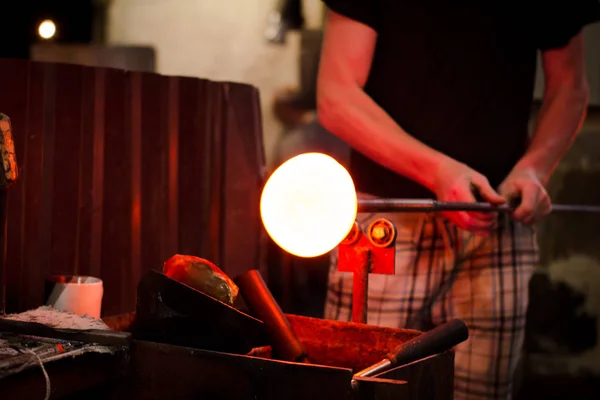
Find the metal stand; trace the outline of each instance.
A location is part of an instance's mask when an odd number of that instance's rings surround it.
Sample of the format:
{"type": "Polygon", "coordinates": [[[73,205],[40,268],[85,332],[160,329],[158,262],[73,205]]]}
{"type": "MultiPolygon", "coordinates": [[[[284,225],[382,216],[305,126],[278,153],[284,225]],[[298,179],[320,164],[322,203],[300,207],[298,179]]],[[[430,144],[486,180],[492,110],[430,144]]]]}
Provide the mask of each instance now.
{"type": "Polygon", "coordinates": [[[356,252],[357,260],[356,269],[353,274],[352,316],[352,322],[361,323],[367,323],[368,295],[368,281],[371,268],[371,250],[362,248],[356,252]]]}
{"type": "Polygon", "coordinates": [[[356,222],[348,235],[340,244],[338,250],[338,272],[353,272],[352,310],[352,322],[367,324],[369,273],[382,274],[395,274],[395,251],[396,229],[390,221],[385,219],[377,219],[371,223],[364,234],[356,222]]]}

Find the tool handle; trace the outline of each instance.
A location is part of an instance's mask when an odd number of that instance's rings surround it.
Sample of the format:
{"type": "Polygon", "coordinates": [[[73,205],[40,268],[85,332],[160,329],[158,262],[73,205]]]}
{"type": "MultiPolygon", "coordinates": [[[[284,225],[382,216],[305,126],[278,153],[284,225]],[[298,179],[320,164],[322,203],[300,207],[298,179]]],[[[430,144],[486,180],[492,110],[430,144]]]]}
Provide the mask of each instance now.
{"type": "Polygon", "coordinates": [[[286,361],[303,362],[307,361],[307,353],[305,347],[296,336],[283,312],[272,295],[261,276],[259,270],[250,270],[236,279],[235,282],[238,285],[241,295],[254,315],[263,321],[266,330],[271,340],[273,348],[278,355],[286,361]]]}
{"type": "Polygon", "coordinates": [[[454,319],[414,338],[400,345],[390,352],[386,357],[392,364],[390,368],[400,365],[404,365],[445,351],[467,340],[469,336],[468,329],[462,320],[454,319]]]}

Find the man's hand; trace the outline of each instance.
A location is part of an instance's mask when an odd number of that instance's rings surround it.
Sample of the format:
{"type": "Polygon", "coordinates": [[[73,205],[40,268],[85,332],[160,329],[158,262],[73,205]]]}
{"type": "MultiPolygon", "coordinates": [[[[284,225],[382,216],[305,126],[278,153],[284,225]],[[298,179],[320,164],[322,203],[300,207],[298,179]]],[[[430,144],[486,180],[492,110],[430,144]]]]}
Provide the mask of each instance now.
{"type": "MultiPolygon", "coordinates": [[[[435,190],[438,200],[450,202],[476,202],[476,194],[484,199],[483,200],[493,204],[501,204],[505,203],[505,199],[491,187],[486,177],[475,171],[466,165],[451,159],[449,159],[440,165],[437,171],[435,181],[435,190]]],[[[461,228],[483,235],[488,235],[491,230],[494,226],[496,221],[496,217],[494,213],[461,212],[448,212],[443,215],[461,228]]]]}
{"type": "Polygon", "coordinates": [[[549,214],[552,210],[551,200],[541,181],[536,173],[533,169],[523,169],[515,168],[500,186],[499,191],[507,201],[520,199],[520,203],[514,212],[512,218],[526,224],[531,224],[541,219],[549,214]]]}
{"type": "Polygon", "coordinates": [[[545,78],[545,92],[531,143],[527,151],[515,166],[498,191],[509,200],[521,199],[521,203],[514,213],[512,218],[527,224],[533,223],[550,213],[552,209],[551,202],[543,185],[551,175],[579,131],[587,108],[589,93],[585,70],[583,37],[581,31],[564,47],[542,52],[542,60],[545,78]]]}

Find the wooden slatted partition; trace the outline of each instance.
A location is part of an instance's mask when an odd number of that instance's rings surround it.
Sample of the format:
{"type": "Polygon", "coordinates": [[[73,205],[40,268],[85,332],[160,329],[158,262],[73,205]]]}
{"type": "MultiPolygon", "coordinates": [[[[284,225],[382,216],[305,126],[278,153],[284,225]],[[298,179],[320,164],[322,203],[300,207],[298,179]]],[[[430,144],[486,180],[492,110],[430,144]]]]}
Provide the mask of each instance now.
{"type": "Polygon", "coordinates": [[[137,281],[148,269],[160,269],[164,260],[176,253],[199,255],[213,261],[233,277],[259,264],[261,228],[258,205],[264,170],[264,162],[258,90],[248,85],[72,65],[0,59],[0,110],[11,118],[21,176],[18,185],[9,192],[7,306],[9,311],[19,311],[35,307],[43,301],[43,281],[46,276],[59,273],[93,275],[103,278],[105,288],[103,315],[109,315],[134,310],[137,281]]]}

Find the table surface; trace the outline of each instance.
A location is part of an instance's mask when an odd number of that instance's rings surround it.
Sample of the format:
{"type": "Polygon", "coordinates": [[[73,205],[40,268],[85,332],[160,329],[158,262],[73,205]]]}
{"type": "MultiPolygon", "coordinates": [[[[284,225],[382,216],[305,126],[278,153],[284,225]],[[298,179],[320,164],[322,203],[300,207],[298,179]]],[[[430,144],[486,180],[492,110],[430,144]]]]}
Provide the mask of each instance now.
{"type": "MultiPolygon", "coordinates": [[[[0,332],[0,393],[7,398],[38,398],[43,399],[47,388],[47,382],[44,372],[48,375],[53,398],[62,398],[114,380],[124,368],[127,350],[114,347],[100,346],[78,342],[45,338],[9,332],[0,332]]],[[[110,329],[103,321],[83,318],[46,307],[41,307],[37,309],[18,314],[9,315],[4,319],[26,323],[33,322],[60,329],[110,329]]]]}

